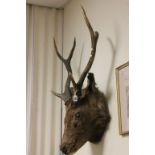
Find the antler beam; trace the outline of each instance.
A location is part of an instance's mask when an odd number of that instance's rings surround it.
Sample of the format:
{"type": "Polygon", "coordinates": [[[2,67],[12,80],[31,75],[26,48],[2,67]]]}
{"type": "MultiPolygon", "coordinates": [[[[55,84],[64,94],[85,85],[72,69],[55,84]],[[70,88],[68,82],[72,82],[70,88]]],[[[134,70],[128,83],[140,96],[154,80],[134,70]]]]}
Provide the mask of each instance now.
{"type": "Polygon", "coordinates": [[[52,92],[54,95],[60,98],[66,102],[71,96],[70,87],[71,76],[72,72],[71,65],[70,65],[73,54],[75,49],[76,43],[75,37],[74,39],[73,46],[67,59],[64,59],[60,54],[57,47],[55,40],[52,41],[54,41],[54,45],[55,51],[60,60],[64,63],[65,66],[68,73],[68,76],[66,81],[65,88],[64,92],[61,94],[57,93],[53,91],[52,92]]]}
{"type": "Polygon", "coordinates": [[[90,69],[93,63],[95,56],[96,52],[96,48],[99,35],[100,34],[96,31],[94,31],[90,23],[85,11],[83,7],[82,8],[83,12],[85,21],[90,33],[91,39],[91,46],[92,50],[91,51],[91,55],[87,65],[86,66],[80,77],[79,82],[78,80],[77,86],[78,84],[80,89],[81,89],[86,76],[90,69]]]}

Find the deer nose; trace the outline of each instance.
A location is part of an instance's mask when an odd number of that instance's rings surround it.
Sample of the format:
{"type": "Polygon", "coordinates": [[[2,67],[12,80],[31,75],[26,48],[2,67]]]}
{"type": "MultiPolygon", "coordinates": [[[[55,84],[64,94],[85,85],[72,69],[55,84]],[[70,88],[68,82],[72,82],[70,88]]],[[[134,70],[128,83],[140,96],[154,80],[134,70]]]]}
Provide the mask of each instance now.
{"type": "Polygon", "coordinates": [[[60,146],[60,151],[61,149],[62,153],[67,154],[67,149],[65,145],[61,145],[63,146],[60,146]]]}

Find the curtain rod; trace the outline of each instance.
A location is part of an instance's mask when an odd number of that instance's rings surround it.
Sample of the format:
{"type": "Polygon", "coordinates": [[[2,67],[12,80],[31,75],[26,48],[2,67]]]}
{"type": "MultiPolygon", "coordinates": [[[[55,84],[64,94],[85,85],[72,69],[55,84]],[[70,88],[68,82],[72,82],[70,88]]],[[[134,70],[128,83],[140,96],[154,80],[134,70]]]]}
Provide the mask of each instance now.
{"type": "Polygon", "coordinates": [[[44,7],[52,9],[60,10],[64,10],[64,8],[62,7],[58,8],[44,5],[32,4],[31,4],[27,2],[26,5],[35,6],[40,7],[44,7]]]}

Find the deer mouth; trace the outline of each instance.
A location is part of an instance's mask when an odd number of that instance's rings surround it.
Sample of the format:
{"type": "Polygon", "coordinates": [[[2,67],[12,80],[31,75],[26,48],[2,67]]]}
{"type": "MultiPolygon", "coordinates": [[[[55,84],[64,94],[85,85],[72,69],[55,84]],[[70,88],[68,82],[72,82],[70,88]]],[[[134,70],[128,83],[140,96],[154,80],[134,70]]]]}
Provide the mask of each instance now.
{"type": "Polygon", "coordinates": [[[62,152],[63,153],[66,155],[70,155],[74,153],[79,149],[76,147],[77,143],[75,142],[76,143],[72,143],[61,145],[60,149],[62,152]]]}
{"type": "Polygon", "coordinates": [[[61,149],[62,152],[66,155],[71,155],[79,150],[86,142],[87,141],[81,141],[83,142],[75,140],[75,142],[73,143],[63,145],[65,146],[62,145],[60,149],[61,149]]]}

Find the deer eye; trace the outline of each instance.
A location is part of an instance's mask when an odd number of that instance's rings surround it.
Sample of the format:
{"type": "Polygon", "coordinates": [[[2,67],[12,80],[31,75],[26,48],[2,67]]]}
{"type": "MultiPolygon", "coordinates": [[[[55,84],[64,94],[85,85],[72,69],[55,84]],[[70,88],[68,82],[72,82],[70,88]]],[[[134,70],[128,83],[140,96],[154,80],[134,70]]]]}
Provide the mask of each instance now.
{"type": "Polygon", "coordinates": [[[81,116],[80,112],[76,112],[78,113],[75,113],[75,119],[78,120],[81,116]]]}

